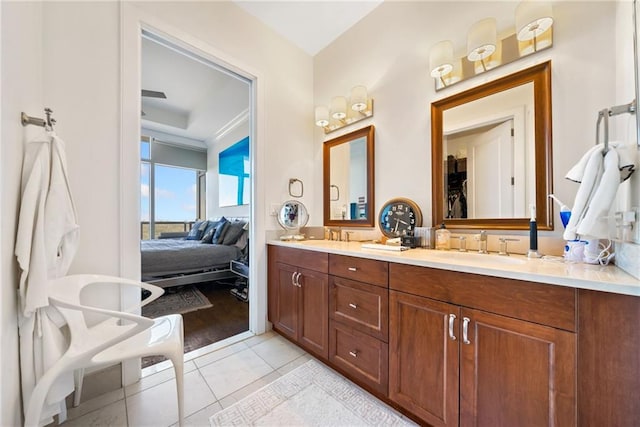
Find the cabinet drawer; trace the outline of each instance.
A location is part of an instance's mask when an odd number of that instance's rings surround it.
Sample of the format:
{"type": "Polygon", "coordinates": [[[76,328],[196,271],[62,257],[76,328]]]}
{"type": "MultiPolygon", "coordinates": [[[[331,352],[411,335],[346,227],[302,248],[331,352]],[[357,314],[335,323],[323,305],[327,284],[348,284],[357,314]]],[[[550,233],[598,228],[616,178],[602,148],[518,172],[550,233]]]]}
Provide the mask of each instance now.
{"type": "Polygon", "coordinates": [[[366,333],[384,341],[388,343],[388,289],[361,283],[338,277],[330,276],[329,283],[329,307],[330,317],[352,327],[358,331],[366,333]]]}
{"type": "Polygon", "coordinates": [[[385,287],[388,286],[388,262],[339,255],[329,254],[329,273],[332,275],[385,287]]]}
{"type": "Polygon", "coordinates": [[[270,244],[268,252],[269,262],[274,261],[312,270],[323,273],[327,273],[328,269],[328,255],[327,253],[277,246],[271,246],[270,244]]]}
{"type": "Polygon", "coordinates": [[[391,289],[490,312],[570,331],[576,332],[576,290],[572,288],[480,275],[392,263],[390,267],[389,281],[391,289]]]}
{"type": "Polygon", "coordinates": [[[350,375],[353,379],[361,382],[384,395],[387,395],[388,381],[388,344],[353,329],[338,322],[330,321],[330,332],[329,355],[330,361],[350,375]]]}

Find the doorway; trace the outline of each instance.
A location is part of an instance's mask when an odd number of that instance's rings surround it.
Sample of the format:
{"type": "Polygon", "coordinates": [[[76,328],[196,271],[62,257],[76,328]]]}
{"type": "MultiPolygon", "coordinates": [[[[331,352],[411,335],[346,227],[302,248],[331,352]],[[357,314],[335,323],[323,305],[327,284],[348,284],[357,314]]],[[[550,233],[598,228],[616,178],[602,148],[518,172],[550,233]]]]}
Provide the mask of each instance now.
{"type": "MultiPolygon", "coordinates": [[[[141,275],[143,280],[165,288],[165,294],[158,300],[143,309],[143,315],[155,316],[177,312],[183,314],[185,326],[185,352],[192,351],[249,330],[249,285],[251,281],[248,262],[249,225],[251,221],[251,109],[252,81],[151,31],[142,30],[141,35],[140,187],[140,219],[141,275]]],[[[143,367],[161,360],[154,358],[143,360],[143,367]]]]}

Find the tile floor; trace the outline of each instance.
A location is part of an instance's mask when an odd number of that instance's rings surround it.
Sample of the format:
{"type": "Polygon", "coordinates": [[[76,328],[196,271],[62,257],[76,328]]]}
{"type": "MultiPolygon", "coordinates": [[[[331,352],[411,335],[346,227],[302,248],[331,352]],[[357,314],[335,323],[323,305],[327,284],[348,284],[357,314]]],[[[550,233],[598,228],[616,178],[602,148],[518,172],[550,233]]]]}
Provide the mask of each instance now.
{"type": "MultiPolygon", "coordinates": [[[[209,417],[220,409],[225,408],[311,359],[304,351],[273,332],[268,332],[262,335],[254,336],[205,354],[188,357],[185,363],[185,426],[209,426],[209,417]]],[[[178,416],[175,389],[175,377],[169,361],[143,370],[143,378],[138,383],[98,396],[68,411],[68,420],[61,426],[93,426],[166,427],[176,425],[178,416]]]]}

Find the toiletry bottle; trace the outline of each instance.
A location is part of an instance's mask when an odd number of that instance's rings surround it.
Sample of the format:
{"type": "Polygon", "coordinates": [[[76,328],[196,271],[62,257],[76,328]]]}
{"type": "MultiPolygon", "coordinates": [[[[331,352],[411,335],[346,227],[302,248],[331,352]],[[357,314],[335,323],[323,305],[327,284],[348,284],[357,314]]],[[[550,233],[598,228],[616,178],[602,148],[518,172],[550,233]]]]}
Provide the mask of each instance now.
{"type": "Polygon", "coordinates": [[[438,230],[436,230],[436,239],[435,237],[436,243],[436,249],[441,250],[450,250],[450,232],[446,228],[444,221],[438,230]]]}

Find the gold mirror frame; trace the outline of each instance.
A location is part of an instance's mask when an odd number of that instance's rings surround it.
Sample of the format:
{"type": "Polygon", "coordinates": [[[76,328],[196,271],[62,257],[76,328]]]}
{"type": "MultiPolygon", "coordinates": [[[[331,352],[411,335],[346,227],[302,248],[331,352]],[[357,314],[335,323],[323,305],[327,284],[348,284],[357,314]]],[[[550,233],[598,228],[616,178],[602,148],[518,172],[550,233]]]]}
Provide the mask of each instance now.
{"type": "Polygon", "coordinates": [[[372,125],[349,133],[328,141],[324,142],[323,151],[323,200],[324,226],[373,227],[375,224],[375,215],[373,211],[375,206],[374,199],[374,142],[375,127],[372,125]],[[366,136],[366,172],[367,176],[366,180],[367,184],[366,197],[366,218],[351,220],[343,220],[331,219],[331,194],[330,169],[331,165],[330,158],[330,151],[332,147],[351,142],[366,136]]]}
{"type": "Polygon", "coordinates": [[[445,223],[448,229],[529,229],[530,218],[490,218],[468,219],[444,219],[444,178],[443,155],[443,112],[451,108],[497,93],[532,82],[534,87],[535,171],[536,190],[535,195],[537,228],[541,230],[553,230],[553,207],[547,196],[552,193],[552,123],[551,95],[551,62],[543,63],[432,103],[431,108],[432,143],[432,210],[434,225],[445,223]]]}

